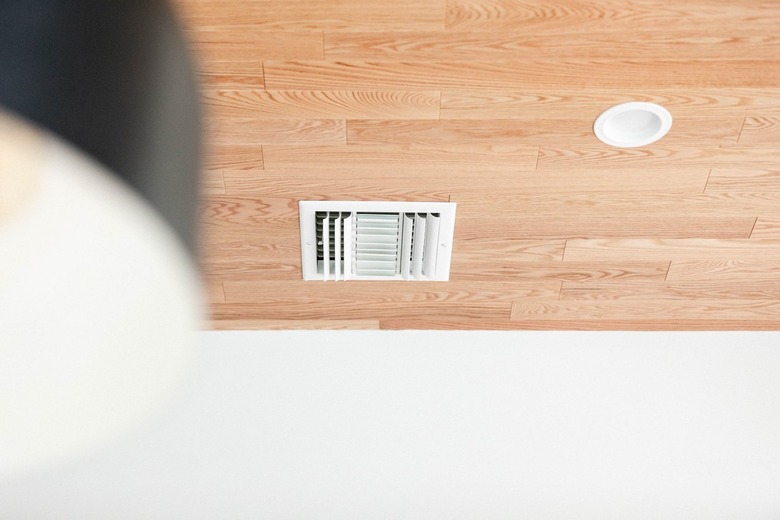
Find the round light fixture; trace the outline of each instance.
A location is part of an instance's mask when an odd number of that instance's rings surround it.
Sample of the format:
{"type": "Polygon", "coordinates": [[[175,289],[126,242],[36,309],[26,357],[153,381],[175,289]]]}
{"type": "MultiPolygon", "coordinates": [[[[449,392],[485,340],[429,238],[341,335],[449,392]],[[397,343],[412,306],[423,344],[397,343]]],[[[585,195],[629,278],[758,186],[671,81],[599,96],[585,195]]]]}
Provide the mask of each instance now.
{"type": "Polygon", "coordinates": [[[668,133],[672,124],[672,117],[668,110],[659,105],[645,102],[630,102],[614,106],[603,112],[596,120],[594,126],[594,132],[598,139],[609,145],[624,148],[645,146],[658,140],[668,133]]]}

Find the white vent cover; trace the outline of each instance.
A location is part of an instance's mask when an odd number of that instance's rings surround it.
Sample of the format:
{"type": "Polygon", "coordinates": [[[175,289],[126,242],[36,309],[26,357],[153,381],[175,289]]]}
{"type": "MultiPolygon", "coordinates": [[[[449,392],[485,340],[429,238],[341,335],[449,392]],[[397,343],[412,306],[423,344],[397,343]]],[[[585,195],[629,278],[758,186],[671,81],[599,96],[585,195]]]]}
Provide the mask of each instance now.
{"type": "Polygon", "coordinates": [[[455,203],[430,202],[306,201],[299,201],[303,280],[413,280],[448,281],[454,228],[455,203]]]}

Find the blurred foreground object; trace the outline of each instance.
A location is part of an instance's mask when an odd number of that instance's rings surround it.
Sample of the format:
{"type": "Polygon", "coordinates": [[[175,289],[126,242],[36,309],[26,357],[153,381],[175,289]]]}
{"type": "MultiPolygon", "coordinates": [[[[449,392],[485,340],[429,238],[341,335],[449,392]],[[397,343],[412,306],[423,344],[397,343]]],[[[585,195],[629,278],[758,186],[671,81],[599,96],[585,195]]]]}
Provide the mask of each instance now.
{"type": "Polygon", "coordinates": [[[0,164],[0,188],[15,191],[17,198],[2,197],[0,208],[0,481],[30,471],[50,468],[101,447],[141,424],[163,405],[187,375],[194,351],[194,332],[200,325],[201,302],[198,281],[191,258],[169,227],[145,201],[97,163],[64,142],[0,111],[0,142],[19,144],[3,146],[0,164]]]}
{"type": "Polygon", "coordinates": [[[158,210],[192,251],[195,247],[200,126],[198,97],[191,58],[170,6],[164,0],[117,0],[109,2],[98,0],[0,0],[0,106],[55,134],[95,159],[134,188],[158,210]]]}

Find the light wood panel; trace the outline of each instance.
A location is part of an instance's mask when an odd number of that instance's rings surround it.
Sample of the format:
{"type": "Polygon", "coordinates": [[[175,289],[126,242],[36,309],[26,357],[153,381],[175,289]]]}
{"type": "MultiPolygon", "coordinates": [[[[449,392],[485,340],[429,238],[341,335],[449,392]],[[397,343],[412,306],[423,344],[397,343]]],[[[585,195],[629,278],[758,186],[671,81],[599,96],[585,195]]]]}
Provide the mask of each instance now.
{"type": "Polygon", "coordinates": [[[780,35],[780,3],[711,0],[586,0],[529,2],[524,0],[292,0],[280,3],[269,0],[176,0],[199,64],[206,126],[201,212],[201,264],[211,302],[213,328],[258,328],[631,329],[780,329],[780,35]],[[458,202],[450,283],[314,283],[301,281],[297,207],[299,200],[424,200],[458,202]],[[675,121],[669,134],[654,145],[633,149],[614,149],[594,139],[592,122],[607,107],[629,101],[651,101],[669,108],[675,121]]]}
{"type": "MultiPolygon", "coordinates": [[[[730,282],[750,284],[757,281],[769,281],[776,283],[780,278],[780,258],[773,262],[757,260],[685,260],[672,262],[666,278],[667,281],[697,281],[730,282]]],[[[735,284],[731,284],[732,289],[735,284]]]]}
{"type": "Polygon", "coordinates": [[[780,141],[780,116],[776,115],[765,115],[763,116],[752,116],[746,118],[740,133],[739,142],[742,144],[760,144],[777,145],[780,141]]]}
{"type": "Polygon", "coordinates": [[[397,0],[390,2],[383,0],[317,0],[288,0],[281,2],[274,0],[236,0],[228,3],[210,0],[176,0],[186,26],[190,28],[212,28],[225,31],[253,29],[298,31],[323,29],[344,31],[357,30],[438,30],[444,27],[443,15],[446,0],[427,0],[423,2],[412,0],[397,0]]]}
{"type": "MultiPolygon", "coordinates": [[[[519,144],[553,146],[563,141],[570,146],[589,146],[600,145],[592,130],[592,120],[597,116],[576,117],[577,113],[571,113],[568,119],[527,119],[527,112],[524,119],[480,119],[424,121],[370,120],[350,120],[348,127],[348,141],[354,144],[402,143],[431,146],[445,144],[468,146],[480,142],[492,143],[497,146],[511,146],[519,144]]],[[[681,144],[688,143],[697,145],[708,144],[717,146],[726,143],[736,144],[743,124],[742,117],[728,117],[719,119],[703,118],[675,119],[674,132],[675,141],[681,144]]]]}
{"type": "MultiPolygon", "coordinates": [[[[649,85],[640,88],[599,86],[592,88],[573,89],[550,84],[531,88],[522,83],[506,89],[467,89],[460,87],[442,90],[441,119],[521,119],[544,120],[571,119],[573,113],[592,120],[607,107],[629,101],[642,101],[660,104],[672,111],[674,119],[685,118],[739,119],[744,122],[744,118],[755,113],[777,110],[778,96],[776,89],[766,88],[714,88],[704,86],[700,88],[655,88],[649,85]]],[[[677,131],[676,123],[672,128],[677,131]]]]}
{"type": "Polygon", "coordinates": [[[261,64],[266,59],[323,59],[324,55],[323,35],[321,31],[258,30],[252,26],[242,28],[233,28],[229,30],[191,30],[186,32],[185,36],[198,57],[201,63],[224,62],[261,64]]]}
{"type": "Polygon", "coordinates": [[[780,241],[780,218],[767,218],[759,217],[756,222],[749,238],[766,240],[768,239],[780,241]]]}
{"type": "Polygon", "coordinates": [[[241,89],[237,90],[204,90],[203,101],[209,112],[218,116],[233,117],[258,117],[304,119],[365,119],[369,118],[402,119],[437,119],[439,115],[441,94],[437,91],[339,91],[305,90],[283,91],[241,89]]]}
{"type": "Polygon", "coordinates": [[[380,320],[327,320],[323,319],[309,320],[278,320],[256,319],[222,319],[220,320],[211,320],[205,325],[204,330],[305,330],[309,329],[328,330],[380,330],[380,320]]]}
{"type": "Polygon", "coordinates": [[[737,88],[741,87],[766,88],[780,83],[780,60],[656,60],[630,59],[611,60],[603,58],[585,59],[568,58],[560,60],[505,60],[500,62],[416,61],[400,61],[396,62],[352,60],[336,61],[268,61],[264,63],[265,83],[268,89],[347,89],[356,85],[371,89],[416,90],[468,88],[483,89],[510,89],[515,85],[544,88],[554,84],[568,89],[588,87],[595,84],[602,88],[650,89],[679,87],[688,88],[704,87],[737,88]]]}
{"type": "Polygon", "coordinates": [[[567,241],[563,260],[578,261],[604,261],[630,258],[638,260],[695,260],[700,259],[723,260],[754,260],[773,261],[780,257],[780,240],[752,240],[684,239],[631,239],[603,240],[573,239],[567,241]]]}
{"type": "Polygon", "coordinates": [[[496,172],[533,171],[536,166],[539,151],[537,147],[519,145],[504,147],[481,143],[475,143],[467,149],[455,146],[429,147],[417,147],[401,145],[297,146],[263,146],[264,163],[267,167],[275,169],[284,168],[302,169],[325,168],[348,170],[368,170],[377,168],[384,170],[416,166],[436,171],[455,169],[496,172]]]}
{"type": "Polygon", "coordinates": [[[750,52],[752,57],[774,59],[780,50],[780,37],[757,34],[753,31],[725,30],[720,32],[688,26],[685,30],[606,32],[602,26],[591,32],[573,32],[562,38],[560,34],[539,34],[516,26],[497,32],[457,32],[447,31],[425,32],[380,32],[326,33],[324,47],[325,58],[332,60],[413,59],[418,60],[447,58],[465,61],[501,60],[507,57],[522,56],[537,58],[564,59],[573,55],[590,57],[619,59],[629,56],[640,56],[644,59],[740,59],[750,52]]]}
{"type": "Polygon", "coordinates": [[[776,4],[763,2],[750,2],[738,5],[726,1],[690,0],[672,3],[666,0],[635,0],[628,2],[617,0],[576,0],[563,3],[550,0],[531,2],[520,0],[448,0],[446,27],[450,30],[470,31],[477,30],[490,31],[525,30],[537,32],[574,33],[589,30],[612,32],[634,31],[643,28],[653,29],[657,32],[687,30],[703,23],[714,30],[719,29],[724,32],[728,27],[753,26],[757,30],[770,31],[774,20],[780,17],[780,8],[776,4]]]}
{"type": "Polygon", "coordinates": [[[231,144],[254,145],[258,146],[268,144],[346,144],[346,122],[341,120],[321,120],[309,119],[305,120],[254,118],[220,118],[212,117],[209,123],[208,131],[209,139],[216,144],[231,144]]]}

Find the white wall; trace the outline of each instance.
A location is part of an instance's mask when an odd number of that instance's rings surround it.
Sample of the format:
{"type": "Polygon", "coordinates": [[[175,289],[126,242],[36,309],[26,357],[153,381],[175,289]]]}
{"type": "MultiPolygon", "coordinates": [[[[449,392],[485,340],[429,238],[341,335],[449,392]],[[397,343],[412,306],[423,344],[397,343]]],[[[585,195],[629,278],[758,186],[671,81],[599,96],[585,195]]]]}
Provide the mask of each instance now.
{"type": "Polygon", "coordinates": [[[153,423],[109,451],[46,475],[38,475],[0,486],[0,519],[372,519],[743,519],[780,519],[780,333],[540,333],[357,332],[218,332],[204,333],[199,367],[175,403],[153,423]]]}

